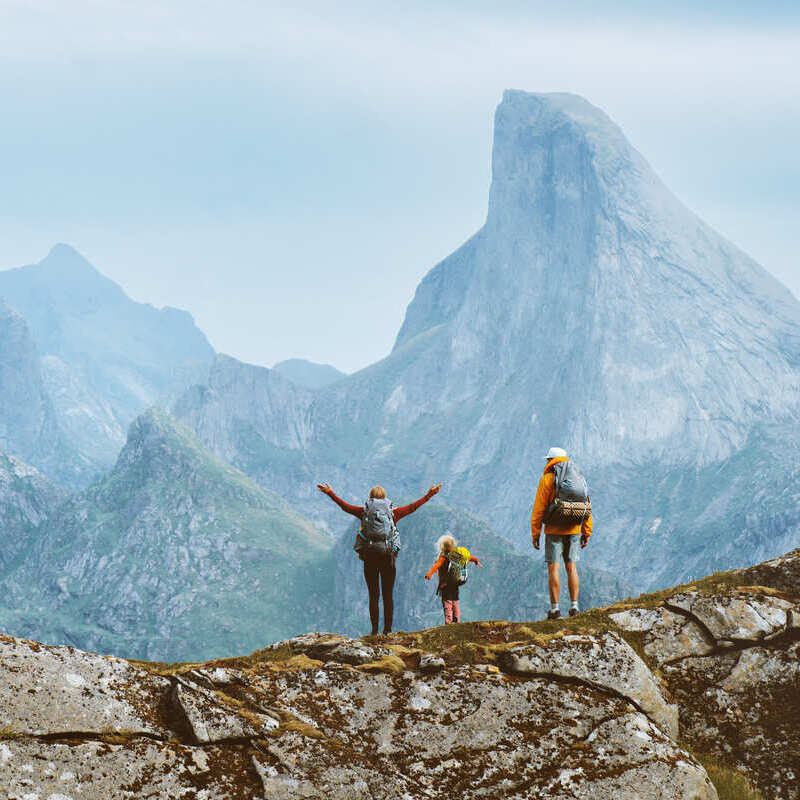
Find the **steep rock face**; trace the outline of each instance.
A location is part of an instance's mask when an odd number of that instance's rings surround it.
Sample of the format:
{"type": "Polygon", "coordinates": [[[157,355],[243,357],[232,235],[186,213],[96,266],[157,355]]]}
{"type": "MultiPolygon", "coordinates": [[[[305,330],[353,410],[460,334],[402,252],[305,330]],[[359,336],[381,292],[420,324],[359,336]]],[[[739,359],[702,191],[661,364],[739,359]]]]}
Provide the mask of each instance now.
{"type": "Polygon", "coordinates": [[[70,246],[58,244],[40,263],[0,272],[0,295],[25,317],[44,360],[42,369],[64,431],[81,456],[93,463],[95,472],[110,466],[124,442],[125,430],[135,416],[154,403],[163,402],[203,377],[214,352],[187,312],[169,308],[159,310],[130,300],[119,286],[103,276],[70,246]]]}
{"type": "Polygon", "coordinates": [[[33,547],[2,583],[8,600],[0,614],[4,629],[53,642],[68,642],[134,656],[170,660],[246,650],[267,639],[306,629],[321,617],[320,598],[328,595],[329,570],[324,569],[331,541],[291,510],[283,500],[209,454],[186,428],[155,408],[133,422],[127,443],[111,475],[70,499],[37,529],[33,547]]]}
{"type": "Polygon", "coordinates": [[[0,573],[4,572],[25,549],[30,546],[32,531],[46,519],[66,497],[65,492],[34,468],[14,457],[0,452],[0,573]]]}
{"type": "Polygon", "coordinates": [[[76,472],[81,473],[86,465],[80,462],[74,463],[74,456],[65,445],[52,402],[45,385],[39,353],[26,322],[20,314],[0,299],[0,450],[14,455],[44,470],[57,479],[69,479],[76,472]]]}
{"type": "Polygon", "coordinates": [[[218,354],[211,366],[207,383],[191,387],[175,403],[172,410],[176,417],[193,429],[204,444],[216,455],[254,478],[260,483],[294,500],[296,505],[304,509],[304,516],[315,521],[331,510],[321,500],[316,488],[313,461],[306,453],[315,434],[311,411],[314,393],[292,382],[276,371],[243,363],[228,356],[218,354]]]}
{"type": "MultiPolygon", "coordinates": [[[[596,559],[637,587],[659,586],[775,554],[793,545],[800,530],[800,499],[796,491],[797,418],[800,407],[800,304],[763,269],[686,209],[666,188],[605,114],[578,96],[507,92],[496,112],[491,192],[486,223],[466,244],[432,270],[420,284],[390,357],[319,391],[301,404],[307,439],[288,445],[273,432],[287,410],[265,420],[259,413],[237,414],[236,431],[251,431],[229,456],[243,467],[249,440],[276,466],[284,457],[352,494],[380,481],[406,496],[431,479],[447,483],[449,501],[487,519],[514,543],[527,544],[527,520],[544,453],[550,444],[562,444],[578,459],[589,479],[598,523],[596,559]],[[619,566],[619,552],[634,554],[619,566]]],[[[216,445],[204,430],[208,417],[225,417],[220,409],[240,408],[238,387],[216,392],[210,404],[198,393],[178,411],[217,452],[216,445]]],[[[286,487],[288,498],[309,504],[308,489],[286,487]]],[[[317,506],[332,526],[342,527],[332,512],[317,506]]]]}

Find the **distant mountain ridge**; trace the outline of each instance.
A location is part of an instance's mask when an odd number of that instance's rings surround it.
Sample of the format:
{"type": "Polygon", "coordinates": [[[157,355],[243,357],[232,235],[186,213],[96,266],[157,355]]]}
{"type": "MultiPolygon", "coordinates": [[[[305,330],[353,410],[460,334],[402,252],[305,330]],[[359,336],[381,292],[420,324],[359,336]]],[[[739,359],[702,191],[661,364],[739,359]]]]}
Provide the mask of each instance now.
{"type": "Polygon", "coordinates": [[[136,416],[154,403],[166,403],[188,386],[202,379],[215,353],[188,313],[170,308],[160,309],[130,300],[120,286],[104,276],[70,246],[59,243],[40,263],[0,272],[0,297],[23,316],[41,357],[39,369],[63,439],[76,454],[72,466],[66,457],[61,476],[74,469],[67,482],[78,487],[110,467],[124,443],[127,427],[136,416]]]}
{"type": "Polygon", "coordinates": [[[272,369],[278,372],[299,385],[312,389],[318,389],[329,385],[346,376],[345,374],[329,364],[320,364],[303,359],[295,358],[285,360],[275,364],[272,369]]]}
{"type": "Polygon", "coordinates": [[[0,455],[8,454],[36,466],[50,474],[55,480],[68,483],[77,476],[86,476],[91,470],[90,464],[71,449],[65,439],[52,399],[47,390],[38,349],[24,318],[0,299],[0,455]]]}

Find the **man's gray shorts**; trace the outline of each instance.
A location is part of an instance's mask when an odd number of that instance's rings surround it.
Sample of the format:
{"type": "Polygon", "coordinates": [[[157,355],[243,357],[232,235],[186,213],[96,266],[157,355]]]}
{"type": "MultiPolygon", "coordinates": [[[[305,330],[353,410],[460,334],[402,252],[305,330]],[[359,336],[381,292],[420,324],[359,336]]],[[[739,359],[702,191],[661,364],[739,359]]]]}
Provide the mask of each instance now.
{"type": "Polygon", "coordinates": [[[557,535],[545,534],[545,561],[549,563],[559,563],[563,557],[564,562],[578,562],[580,558],[580,534],[568,535],[557,535]]]}

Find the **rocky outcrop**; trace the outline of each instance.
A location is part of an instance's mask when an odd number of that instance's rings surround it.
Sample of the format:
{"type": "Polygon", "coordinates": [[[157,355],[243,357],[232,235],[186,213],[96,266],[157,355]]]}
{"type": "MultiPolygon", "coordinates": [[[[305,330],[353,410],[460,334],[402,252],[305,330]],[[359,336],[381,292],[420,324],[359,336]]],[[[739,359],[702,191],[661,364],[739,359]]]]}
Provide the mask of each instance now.
{"type": "Polygon", "coordinates": [[[711,754],[734,766],[762,790],[765,796],[779,800],[796,800],[800,795],[800,674],[800,594],[796,580],[800,572],[800,549],[785,556],[746,570],[715,576],[679,592],[664,592],[657,602],[610,612],[608,618],[624,631],[637,633],[650,664],[662,674],[667,690],[679,707],[681,737],[697,752],[711,754]],[[763,585],[747,586],[756,577],[763,585]]]}
{"type": "Polygon", "coordinates": [[[672,739],[678,739],[678,708],[667,704],[655,678],[646,665],[625,641],[613,632],[602,635],[569,635],[541,644],[532,644],[511,648],[502,653],[501,661],[509,671],[515,674],[558,678],[592,685],[625,698],[642,711],[672,739]]]}
{"type": "Polygon", "coordinates": [[[134,667],[127,661],[82,652],[68,647],[46,647],[34,642],[3,636],[0,640],[0,685],[2,689],[2,730],[5,738],[28,735],[35,736],[86,735],[123,732],[138,736],[155,736],[164,726],[163,713],[160,709],[169,681],[134,667]]]}
{"type": "MultiPolygon", "coordinates": [[[[518,662],[509,670],[486,664],[437,664],[434,671],[420,649],[389,641],[385,646],[339,636],[309,635],[282,642],[233,666],[186,669],[159,674],[120,660],[5,637],[0,662],[4,722],[0,739],[0,781],[14,800],[40,795],[94,799],[195,796],[206,798],[289,798],[326,796],[336,800],[450,798],[467,790],[470,797],[611,798],[651,797],[714,800],[717,796],[702,766],[665,733],[659,716],[597,681],[597,666],[583,660],[587,646],[595,655],[610,643],[602,637],[557,637],[544,646],[575,662],[568,681],[556,673],[527,673],[518,662]]],[[[624,669],[640,660],[623,642],[614,640],[613,664],[624,669]]],[[[518,647],[504,651],[524,657],[518,647]]]]}
{"type": "MultiPolygon", "coordinates": [[[[310,633],[275,643],[250,655],[201,664],[163,665],[136,663],[4,637],[0,638],[0,780],[11,800],[34,797],[127,800],[149,797],[182,797],[221,800],[329,797],[333,800],[449,800],[454,797],[631,800],[718,800],[710,775],[746,776],[767,798],[797,800],[800,741],[800,633],[795,624],[800,597],[770,586],[748,586],[740,573],[727,573],[562,620],[523,624],[497,621],[465,623],[383,637],[350,638],[345,635],[310,633]]],[[[800,561],[800,550],[762,569],[760,574],[794,573],[800,561]]]]}

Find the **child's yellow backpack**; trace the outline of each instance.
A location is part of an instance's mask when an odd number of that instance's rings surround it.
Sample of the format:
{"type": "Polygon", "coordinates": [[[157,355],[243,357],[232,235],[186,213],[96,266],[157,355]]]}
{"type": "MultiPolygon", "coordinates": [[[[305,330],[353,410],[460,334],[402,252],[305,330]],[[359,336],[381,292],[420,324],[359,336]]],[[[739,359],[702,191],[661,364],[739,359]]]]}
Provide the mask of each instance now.
{"type": "Polygon", "coordinates": [[[457,547],[446,554],[448,562],[447,582],[460,586],[466,584],[468,577],[468,571],[467,567],[470,562],[470,551],[464,547],[457,547]]]}

